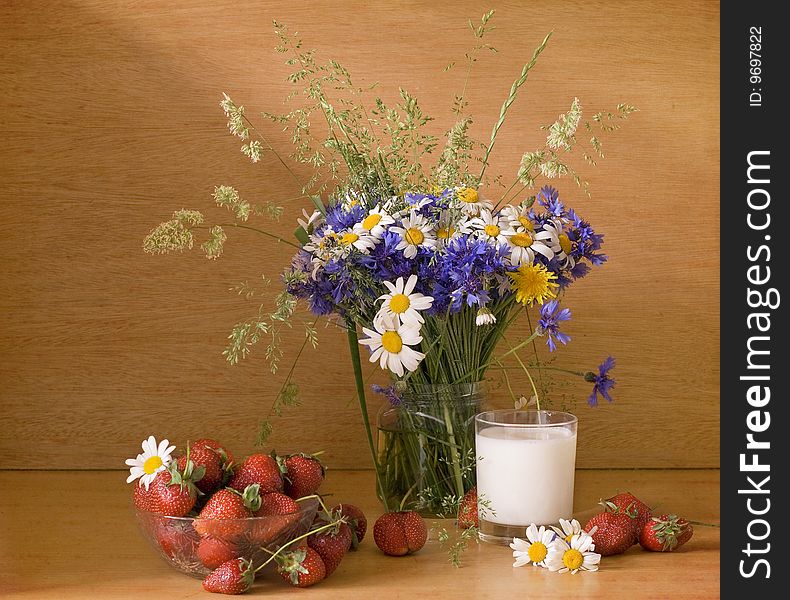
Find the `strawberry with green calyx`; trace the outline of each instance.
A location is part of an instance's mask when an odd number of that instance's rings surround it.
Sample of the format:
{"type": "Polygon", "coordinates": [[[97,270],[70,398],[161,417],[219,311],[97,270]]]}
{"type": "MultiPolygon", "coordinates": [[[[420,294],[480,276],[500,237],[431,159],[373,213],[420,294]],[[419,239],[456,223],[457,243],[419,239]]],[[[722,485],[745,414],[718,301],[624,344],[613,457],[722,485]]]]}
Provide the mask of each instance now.
{"type": "Polygon", "coordinates": [[[634,538],[633,543],[636,544],[640,533],[644,526],[650,519],[652,515],[651,508],[628,491],[623,493],[619,493],[612,497],[601,501],[601,504],[610,511],[617,509],[633,517],[634,521],[634,538]]]}
{"type": "Polygon", "coordinates": [[[284,579],[292,585],[298,587],[309,587],[323,580],[326,576],[326,567],[319,553],[312,548],[308,547],[289,551],[277,557],[278,571],[284,579]]]}
{"type": "Polygon", "coordinates": [[[243,519],[251,516],[253,512],[259,509],[261,501],[257,483],[246,487],[243,493],[231,488],[224,488],[214,493],[200,512],[194,523],[195,530],[202,536],[212,536],[231,541],[238,539],[246,532],[247,524],[243,519]]]}
{"type": "Polygon", "coordinates": [[[373,530],[374,540],[377,546],[386,554],[393,556],[402,556],[419,551],[427,541],[427,528],[424,521],[420,515],[413,511],[387,512],[376,520],[373,530]]]}
{"type": "Polygon", "coordinates": [[[464,495],[459,504],[457,519],[459,527],[465,529],[472,527],[479,527],[477,490],[474,486],[464,495]]]}
{"type": "Polygon", "coordinates": [[[197,467],[189,458],[189,452],[187,452],[184,468],[179,467],[177,461],[173,461],[166,470],[159,471],[148,489],[152,488],[152,503],[157,513],[175,517],[182,517],[191,511],[195,504],[197,497],[200,493],[195,484],[203,477],[205,470],[201,467],[197,467]]]}
{"type": "Polygon", "coordinates": [[[583,528],[591,535],[595,544],[595,551],[603,556],[618,554],[624,552],[633,545],[634,527],[634,517],[626,511],[622,511],[618,508],[611,509],[607,507],[606,511],[592,517],[583,528]]]}
{"type": "Polygon", "coordinates": [[[355,551],[364,538],[367,530],[367,520],[364,513],[356,506],[351,504],[343,503],[337,505],[332,509],[331,513],[344,518],[351,528],[352,534],[352,549],[355,551]]]}
{"type": "Polygon", "coordinates": [[[643,527],[639,536],[639,544],[646,550],[661,552],[671,552],[685,544],[693,536],[693,526],[688,521],[673,514],[665,514],[658,517],[652,517],[643,527]]]}
{"type": "Polygon", "coordinates": [[[179,469],[184,470],[186,466],[187,457],[194,463],[195,467],[203,467],[203,476],[195,482],[198,489],[204,494],[210,494],[222,484],[223,476],[221,459],[215,451],[205,446],[197,446],[193,445],[187,447],[187,454],[183,455],[177,459],[179,469]]]}
{"type": "Polygon", "coordinates": [[[352,544],[353,533],[348,524],[342,520],[341,515],[324,513],[326,521],[333,524],[330,528],[313,534],[307,538],[308,547],[314,549],[321,557],[324,563],[326,571],[325,576],[329,577],[337,568],[352,544]]]}
{"type": "Polygon", "coordinates": [[[289,455],[284,460],[280,458],[281,470],[284,466],[284,489],[286,494],[292,498],[297,499],[315,494],[325,479],[325,468],[316,455],[310,455],[301,453],[289,455]]]}
{"type": "Polygon", "coordinates": [[[236,469],[227,486],[242,492],[248,485],[258,484],[261,494],[283,491],[283,479],[281,469],[275,457],[264,454],[254,454],[247,457],[236,469]]]}
{"type": "Polygon", "coordinates": [[[206,576],[202,583],[203,588],[208,592],[235,595],[245,593],[252,585],[255,573],[252,568],[250,561],[242,558],[235,558],[222,564],[206,576]]]}

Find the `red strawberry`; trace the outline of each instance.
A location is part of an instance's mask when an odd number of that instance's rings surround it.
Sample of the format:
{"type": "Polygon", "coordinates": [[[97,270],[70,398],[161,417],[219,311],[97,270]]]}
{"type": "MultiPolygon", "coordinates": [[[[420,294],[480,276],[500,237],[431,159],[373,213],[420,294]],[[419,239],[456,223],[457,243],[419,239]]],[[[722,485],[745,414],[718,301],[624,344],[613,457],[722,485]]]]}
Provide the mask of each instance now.
{"type": "Polygon", "coordinates": [[[326,567],[320,555],[313,548],[300,548],[283,554],[278,560],[278,571],[285,580],[297,587],[307,587],[315,584],[324,579],[326,575],[326,567]]]}
{"type": "Polygon", "coordinates": [[[621,512],[628,514],[634,518],[633,524],[634,526],[634,544],[638,542],[639,535],[644,526],[651,519],[651,509],[644,503],[629,492],[620,493],[604,501],[604,505],[611,511],[617,509],[621,512]]]}
{"type": "Polygon", "coordinates": [[[183,527],[179,524],[169,525],[165,524],[158,527],[156,533],[156,539],[162,551],[170,558],[176,558],[178,557],[191,559],[195,551],[195,547],[198,542],[198,538],[191,526],[183,527]]]}
{"type": "Polygon", "coordinates": [[[241,558],[235,558],[222,564],[216,569],[207,575],[202,583],[204,589],[209,592],[236,595],[246,592],[251,586],[253,582],[255,574],[249,561],[241,558]]]}
{"type": "Polygon", "coordinates": [[[285,459],[285,493],[295,499],[315,494],[324,480],[325,472],[322,463],[314,456],[303,454],[291,455],[285,459]]]}
{"type": "Polygon", "coordinates": [[[351,529],[353,535],[352,540],[352,549],[356,550],[359,544],[364,539],[367,529],[367,521],[365,515],[357,506],[350,504],[339,504],[332,509],[332,514],[337,514],[345,518],[351,529]]]}
{"type": "Polygon", "coordinates": [[[236,490],[225,488],[214,493],[200,512],[194,523],[194,528],[202,536],[213,536],[230,541],[235,540],[244,534],[247,528],[247,522],[241,520],[251,516],[253,510],[258,510],[260,501],[257,486],[253,485],[245,489],[244,494],[240,494],[236,490]]]}
{"type": "Polygon", "coordinates": [[[325,565],[326,571],[325,577],[329,577],[339,565],[346,553],[350,548],[352,544],[352,532],[347,523],[341,521],[336,526],[312,535],[307,538],[307,544],[320,555],[325,565]]]}
{"type": "Polygon", "coordinates": [[[133,485],[133,502],[136,508],[140,510],[152,512],[157,512],[156,499],[153,494],[153,490],[150,486],[147,488],[139,482],[138,482],[133,485]]]}
{"type": "Polygon", "coordinates": [[[202,467],[195,467],[191,460],[187,460],[183,469],[179,468],[176,462],[171,463],[167,470],[159,471],[148,489],[151,491],[156,512],[169,516],[180,517],[184,516],[194,507],[198,492],[195,483],[202,478],[203,471],[202,467]]]}
{"type": "Polygon", "coordinates": [[[215,569],[224,563],[240,556],[240,551],[238,546],[233,543],[219,538],[209,537],[205,537],[200,540],[196,554],[203,565],[211,569],[215,569]]]}
{"type": "Polygon", "coordinates": [[[259,484],[261,494],[283,491],[283,482],[281,470],[275,458],[264,454],[253,454],[248,457],[236,470],[233,476],[228,483],[228,486],[242,492],[248,485],[259,484]]]}
{"type": "Polygon", "coordinates": [[[591,518],[584,527],[584,530],[591,534],[595,545],[595,551],[603,556],[607,556],[624,552],[632,546],[634,519],[627,514],[619,511],[613,512],[603,512],[591,518]],[[593,527],[598,529],[592,532],[593,527]]]}
{"type": "Polygon", "coordinates": [[[229,467],[233,465],[235,456],[217,441],[209,438],[201,438],[192,443],[192,448],[204,447],[215,451],[219,456],[225,470],[229,470],[229,467]]]}
{"type": "Polygon", "coordinates": [[[204,471],[203,477],[196,484],[197,488],[205,494],[209,494],[215,490],[221,485],[223,476],[221,460],[218,454],[213,450],[207,447],[202,446],[196,447],[193,445],[188,451],[187,455],[180,456],[177,460],[178,468],[182,470],[186,467],[187,456],[195,465],[195,467],[203,467],[204,471]]]}
{"type": "Polygon", "coordinates": [[[458,513],[458,526],[462,528],[479,527],[477,490],[474,486],[464,495],[459,504],[458,513]]]}
{"type": "Polygon", "coordinates": [[[262,496],[260,508],[252,514],[256,517],[265,517],[252,522],[249,537],[251,544],[261,546],[268,545],[300,519],[301,515],[300,506],[291,498],[284,494],[273,492],[262,496]]]}
{"type": "Polygon", "coordinates": [[[401,556],[419,551],[424,545],[427,539],[427,528],[421,516],[414,511],[407,512],[395,512],[387,513],[378,518],[374,525],[373,533],[376,545],[386,554],[394,556],[401,556]]]}
{"type": "Polygon", "coordinates": [[[693,527],[687,520],[672,514],[668,515],[664,514],[658,517],[653,517],[643,527],[639,536],[639,542],[642,547],[649,551],[669,552],[675,550],[687,542],[693,536],[693,527]]]}

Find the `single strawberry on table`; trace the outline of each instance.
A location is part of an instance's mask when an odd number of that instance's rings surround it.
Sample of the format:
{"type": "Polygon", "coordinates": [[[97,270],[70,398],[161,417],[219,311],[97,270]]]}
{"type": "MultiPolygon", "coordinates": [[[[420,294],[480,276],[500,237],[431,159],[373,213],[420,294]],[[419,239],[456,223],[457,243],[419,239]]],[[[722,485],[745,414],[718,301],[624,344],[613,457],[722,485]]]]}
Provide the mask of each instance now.
{"type": "Polygon", "coordinates": [[[674,551],[686,543],[693,536],[693,527],[687,520],[672,514],[664,514],[657,517],[653,517],[643,526],[639,536],[639,543],[645,550],[664,552],[674,551]]]}
{"type": "Polygon", "coordinates": [[[325,565],[325,577],[329,577],[334,572],[341,562],[346,553],[351,548],[353,535],[351,529],[347,523],[339,520],[336,525],[328,529],[313,534],[307,538],[307,545],[320,555],[325,565]]]}
{"type": "Polygon", "coordinates": [[[242,494],[233,489],[227,488],[216,491],[210,498],[194,521],[194,529],[202,536],[213,536],[229,541],[234,541],[243,535],[248,527],[248,523],[244,520],[260,507],[260,498],[257,485],[249,485],[242,494]]]}
{"type": "Polygon", "coordinates": [[[393,556],[402,556],[419,551],[427,541],[427,528],[423,519],[418,513],[411,511],[387,512],[376,520],[373,530],[374,540],[377,546],[386,554],[393,556]]]}
{"type": "Polygon", "coordinates": [[[202,583],[203,588],[208,592],[232,595],[236,595],[244,593],[251,587],[254,580],[254,572],[251,564],[248,560],[241,558],[235,558],[222,564],[206,576],[202,583]]]}
{"type": "Polygon", "coordinates": [[[227,486],[242,492],[248,485],[258,484],[260,493],[283,492],[283,481],[281,468],[274,457],[264,454],[252,454],[245,459],[236,469],[227,486]]]}
{"type": "Polygon", "coordinates": [[[317,583],[324,579],[326,575],[326,568],[322,558],[315,550],[309,547],[302,547],[285,553],[277,558],[278,566],[278,571],[283,578],[292,585],[298,587],[308,587],[317,583]]]}
{"type": "Polygon", "coordinates": [[[284,476],[284,489],[286,494],[295,499],[315,494],[324,480],[325,470],[319,459],[314,455],[300,454],[289,455],[283,462],[285,467],[284,476]]]}
{"type": "Polygon", "coordinates": [[[479,527],[477,490],[474,486],[464,495],[459,504],[457,519],[458,526],[465,529],[471,527],[479,527]]]}
{"type": "Polygon", "coordinates": [[[611,510],[617,509],[628,514],[634,518],[634,545],[638,542],[639,535],[643,527],[650,519],[652,515],[650,507],[629,492],[623,492],[601,502],[611,510]]]}
{"type": "Polygon", "coordinates": [[[179,467],[176,461],[172,462],[167,469],[158,472],[150,486],[152,497],[152,502],[155,512],[169,516],[178,517],[184,516],[194,507],[198,493],[196,483],[202,478],[204,470],[201,466],[197,468],[191,460],[186,460],[183,468],[179,467]]]}
{"type": "Polygon", "coordinates": [[[595,546],[595,552],[605,556],[617,554],[624,552],[633,545],[634,527],[634,518],[627,513],[616,509],[611,511],[608,510],[592,517],[583,528],[586,532],[591,533],[595,546]]]}
{"type": "Polygon", "coordinates": [[[343,517],[349,525],[353,534],[352,541],[352,549],[356,550],[359,544],[364,539],[367,529],[367,520],[361,509],[354,505],[346,503],[342,503],[337,505],[332,509],[332,513],[343,517]]]}
{"type": "Polygon", "coordinates": [[[271,492],[260,497],[260,506],[251,516],[263,518],[253,520],[248,535],[250,543],[257,546],[265,546],[276,540],[279,536],[287,531],[289,527],[297,522],[301,517],[300,506],[291,498],[283,493],[271,492]]]}

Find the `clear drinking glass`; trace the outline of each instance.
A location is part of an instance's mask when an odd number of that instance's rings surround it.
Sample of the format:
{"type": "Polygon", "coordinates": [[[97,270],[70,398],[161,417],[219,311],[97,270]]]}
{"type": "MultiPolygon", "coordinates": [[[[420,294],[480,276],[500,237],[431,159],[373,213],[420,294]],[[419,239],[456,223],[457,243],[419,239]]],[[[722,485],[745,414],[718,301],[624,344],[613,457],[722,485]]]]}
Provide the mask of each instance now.
{"type": "Polygon", "coordinates": [[[562,412],[529,410],[497,410],[479,413],[475,419],[480,538],[485,541],[503,544],[511,542],[513,537],[524,537],[526,527],[533,523],[540,525],[556,524],[560,518],[568,518],[572,516],[577,432],[577,419],[574,415],[562,412]]]}

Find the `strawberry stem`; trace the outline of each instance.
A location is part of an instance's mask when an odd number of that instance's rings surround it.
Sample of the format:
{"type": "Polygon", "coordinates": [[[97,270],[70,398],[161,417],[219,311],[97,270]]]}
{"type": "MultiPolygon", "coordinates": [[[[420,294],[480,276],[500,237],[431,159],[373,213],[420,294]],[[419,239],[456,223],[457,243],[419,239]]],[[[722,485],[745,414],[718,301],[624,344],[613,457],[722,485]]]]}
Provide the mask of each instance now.
{"type": "Polygon", "coordinates": [[[260,548],[272,555],[269,558],[255,569],[252,572],[256,574],[284,551],[295,543],[312,535],[326,530],[337,525],[340,521],[334,521],[318,528],[310,530],[304,534],[293,539],[286,543],[273,553],[264,547],[260,548]]]}

